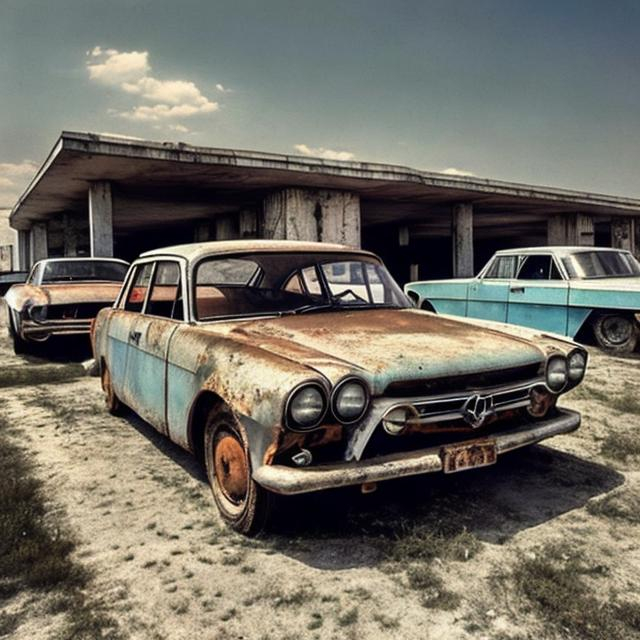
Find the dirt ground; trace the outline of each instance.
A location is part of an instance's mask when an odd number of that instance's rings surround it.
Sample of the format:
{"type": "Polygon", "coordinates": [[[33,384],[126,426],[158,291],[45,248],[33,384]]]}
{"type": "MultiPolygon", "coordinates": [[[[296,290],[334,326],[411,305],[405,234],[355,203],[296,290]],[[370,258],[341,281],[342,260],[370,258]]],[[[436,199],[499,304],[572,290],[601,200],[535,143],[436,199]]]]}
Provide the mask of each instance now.
{"type": "MultiPolygon", "coordinates": [[[[640,425],[640,359],[611,358],[593,350],[586,382],[561,402],[583,413],[583,427],[577,432],[502,458],[496,466],[450,476],[428,476],[386,483],[370,496],[351,489],[289,500],[283,512],[281,527],[267,537],[252,541],[230,532],[217,516],[202,469],[191,456],[170,443],[132,413],[118,419],[105,412],[98,378],[83,377],[47,384],[0,387],[0,415],[8,419],[35,462],[53,511],[78,543],[73,557],[93,573],[89,595],[117,621],[120,637],[148,639],[485,638],[499,640],[530,638],[607,637],[606,626],[618,624],[623,611],[631,617],[610,637],[635,637],[640,594],[640,459],[637,436],[640,425]],[[570,619],[554,604],[566,596],[577,617],[586,616],[586,622],[570,619]],[[552,558],[554,572],[545,563],[552,558]]],[[[52,613],[43,595],[34,592],[0,605],[7,611],[22,612],[14,640],[54,638],[65,612],[52,613]]],[[[46,365],[13,356],[5,330],[0,328],[0,370],[46,365]]]]}

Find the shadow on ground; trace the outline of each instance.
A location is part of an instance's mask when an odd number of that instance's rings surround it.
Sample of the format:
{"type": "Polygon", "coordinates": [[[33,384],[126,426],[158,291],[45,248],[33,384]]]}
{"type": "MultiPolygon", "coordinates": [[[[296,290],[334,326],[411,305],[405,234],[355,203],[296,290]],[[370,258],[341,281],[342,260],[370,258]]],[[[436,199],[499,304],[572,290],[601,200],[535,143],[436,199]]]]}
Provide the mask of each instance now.
{"type": "MultiPolygon", "coordinates": [[[[431,474],[380,483],[375,493],[364,495],[355,487],[287,498],[279,502],[276,523],[264,537],[281,552],[314,567],[336,570],[379,563],[386,542],[397,539],[420,527],[458,532],[465,530],[482,541],[500,545],[518,533],[585,505],[593,497],[607,493],[624,482],[624,477],[612,469],[548,447],[537,445],[501,457],[495,466],[451,475],[431,474]]],[[[203,468],[197,460],[129,411],[126,418],[130,425],[191,476],[201,482],[207,482],[203,468]]]]}

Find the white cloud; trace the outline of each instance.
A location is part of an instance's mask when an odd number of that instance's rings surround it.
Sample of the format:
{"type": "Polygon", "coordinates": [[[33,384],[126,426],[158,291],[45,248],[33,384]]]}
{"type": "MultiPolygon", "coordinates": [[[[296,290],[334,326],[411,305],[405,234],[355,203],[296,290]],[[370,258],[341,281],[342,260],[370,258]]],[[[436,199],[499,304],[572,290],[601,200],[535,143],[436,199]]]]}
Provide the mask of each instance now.
{"type": "Polygon", "coordinates": [[[225,87],[221,84],[219,83],[215,85],[215,86],[218,91],[222,93],[232,93],[233,91],[234,90],[225,87]]]}
{"type": "MultiPolygon", "coordinates": [[[[213,113],[219,109],[219,104],[207,98],[193,82],[184,80],[160,80],[150,75],[149,55],[147,51],[120,52],[113,49],[102,50],[99,46],[88,52],[87,68],[90,80],[109,86],[115,87],[127,94],[133,95],[148,103],[135,105],[129,110],[117,112],[111,108],[108,112],[136,122],[159,122],[191,117],[195,115],[213,113]]],[[[173,125],[172,130],[183,131],[174,127],[179,126],[187,130],[183,125],[173,125]]]]}
{"type": "Polygon", "coordinates": [[[13,207],[19,197],[22,193],[37,170],[37,164],[26,160],[20,163],[0,163],[0,207],[13,207]]]}
{"type": "Polygon", "coordinates": [[[310,147],[305,144],[297,144],[293,146],[297,151],[303,155],[307,156],[333,160],[338,160],[347,161],[355,159],[355,154],[351,152],[334,150],[321,147],[310,147]]]}
{"type": "Polygon", "coordinates": [[[179,133],[188,133],[190,130],[186,127],[180,124],[177,124],[173,125],[169,125],[169,129],[173,131],[175,131],[179,133]]]}
{"type": "Polygon", "coordinates": [[[444,169],[439,172],[448,175],[465,177],[474,177],[475,175],[474,173],[452,167],[444,169]]]}

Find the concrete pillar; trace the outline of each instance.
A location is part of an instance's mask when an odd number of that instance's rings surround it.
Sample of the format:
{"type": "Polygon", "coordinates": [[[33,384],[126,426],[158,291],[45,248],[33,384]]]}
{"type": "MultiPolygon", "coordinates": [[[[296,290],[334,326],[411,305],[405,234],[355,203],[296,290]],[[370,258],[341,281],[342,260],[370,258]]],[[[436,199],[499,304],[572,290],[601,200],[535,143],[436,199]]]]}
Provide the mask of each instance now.
{"type": "Polygon", "coordinates": [[[208,222],[200,222],[195,225],[194,230],[194,242],[205,242],[213,239],[211,231],[211,224],[208,222]]]}
{"type": "Polygon", "coordinates": [[[31,264],[48,256],[47,227],[45,223],[35,223],[31,229],[31,239],[30,243],[31,247],[31,264]]]}
{"type": "Polygon", "coordinates": [[[92,257],[113,257],[113,210],[111,184],[106,181],[99,181],[91,184],[88,195],[89,213],[90,251],[92,257]]]}
{"type": "Polygon", "coordinates": [[[547,242],[550,245],[589,246],[594,246],[594,229],[593,218],[588,215],[577,213],[555,215],[549,219],[547,225],[547,242]]]}
{"type": "Polygon", "coordinates": [[[258,221],[257,212],[250,210],[240,210],[238,221],[239,223],[239,238],[244,239],[252,239],[258,237],[258,221]]]}
{"type": "Polygon", "coordinates": [[[328,242],[342,244],[354,247],[360,247],[361,237],[360,204],[359,195],[348,192],[304,189],[287,189],[266,196],[264,203],[264,227],[263,234],[265,238],[328,242]]]}
{"type": "Polygon", "coordinates": [[[611,222],[611,246],[620,249],[628,250],[635,254],[636,253],[635,238],[635,220],[631,217],[612,217],[611,222]]]}
{"type": "Polygon", "coordinates": [[[24,230],[17,230],[18,243],[17,241],[18,249],[18,270],[24,271],[28,270],[30,265],[29,244],[29,232],[24,230]]]}
{"type": "Polygon", "coordinates": [[[234,216],[228,215],[219,217],[215,219],[216,230],[216,240],[230,240],[238,238],[237,221],[234,216]]]}
{"type": "Polygon", "coordinates": [[[474,275],[473,236],[473,205],[469,203],[462,203],[453,205],[452,214],[452,236],[453,258],[453,277],[470,277],[474,275]]]}
{"type": "Polygon", "coordinates": [[[74,257],[78,255],[78,222],[76,218],[69,214],[63,214],[63,231],[64,237],[63,242],[64,246],[63,248],[65,256],[74,257]]]}

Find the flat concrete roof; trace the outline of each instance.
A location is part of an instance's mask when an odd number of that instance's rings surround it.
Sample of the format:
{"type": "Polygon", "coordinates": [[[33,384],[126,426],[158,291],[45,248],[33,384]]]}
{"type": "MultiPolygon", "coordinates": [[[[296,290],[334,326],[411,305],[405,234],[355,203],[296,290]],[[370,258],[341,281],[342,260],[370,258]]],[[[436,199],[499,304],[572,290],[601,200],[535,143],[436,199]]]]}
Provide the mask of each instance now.
{"type": "Polygon", "coordinates": [[[579,212],[597,215],[640,215],[640,199],[622,197],[417,170],[408,167],[375,163],[329,160],[311,157],[193,146],[183,143],[155,142],[101,134],[62,132],[46,160],[11,212],[10,225],[17,229],[28,229],[31,224],[63,211],[86,211],[88,186],[97,180],[109,180],[114,186],[114,225],[124,229],[169,221],[175,225],[177,215],[186,220],[201,219],[237,210],[244,201],[250,207],[273,190],[288,187],[347,190],[360,194],[363,226],[394,221],[420,224],[429,215],[447,225],[451,204],[457,202],[471,202],[486,224],[500,226],[506,217],[519,216],[528,222],[542,220],[554,213],[579,212]]]}

